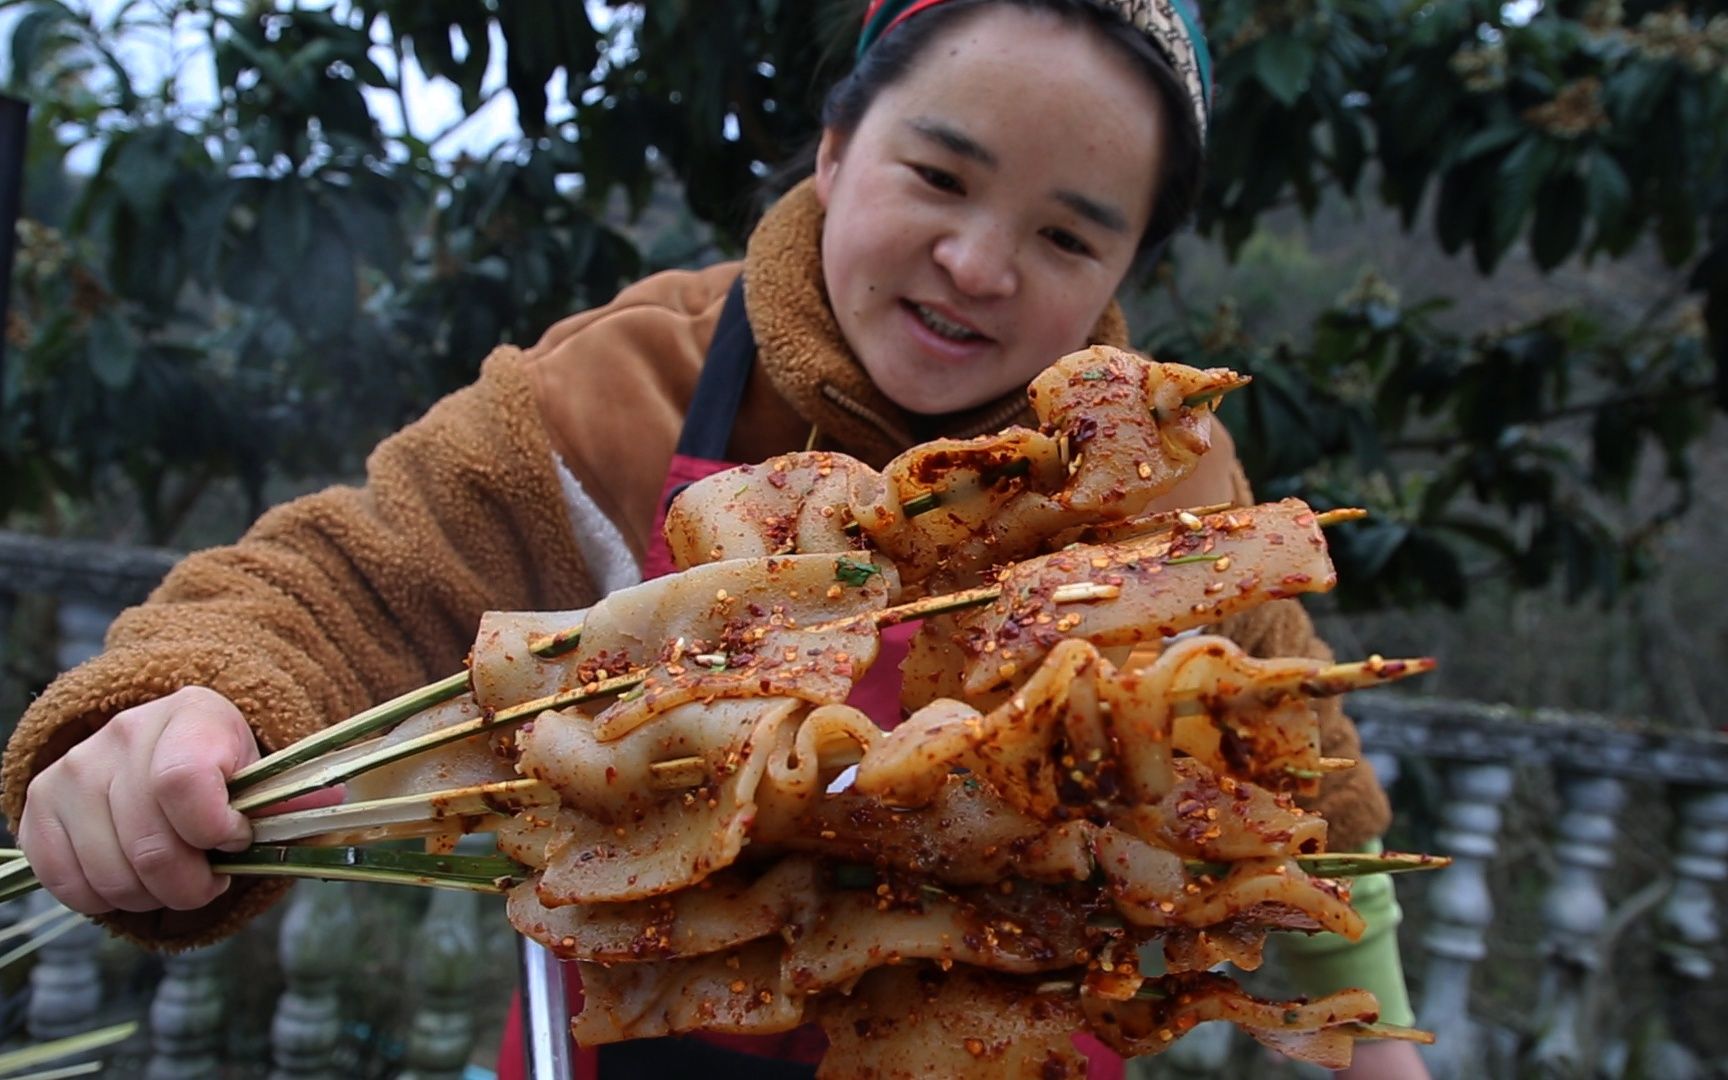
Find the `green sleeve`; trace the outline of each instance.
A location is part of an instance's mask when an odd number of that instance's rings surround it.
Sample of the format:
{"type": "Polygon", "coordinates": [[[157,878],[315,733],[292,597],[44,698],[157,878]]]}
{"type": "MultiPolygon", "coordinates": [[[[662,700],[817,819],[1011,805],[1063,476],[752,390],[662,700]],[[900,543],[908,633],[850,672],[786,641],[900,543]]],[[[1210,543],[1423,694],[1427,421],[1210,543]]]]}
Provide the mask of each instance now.
{"type": "MultiPolygon", "coordinates": [[[[1414,1022],[1400,956],[1397,928],[1402,918],[1390,874],[1375,874],[1356,879],[1352,891],[1352,904],[1367,925],[1361,940],[1352,943],[1337,933],[1304,934],[1286,933],[1271,935],[1287,977],[1297,992],[1312,997],[1351,987],[1369,990],[1379,1000],[1381,1022],[1407,1026],[1414,1022]]],[[[1365,851],[1379,853],[1383,846],[1376,840],[1363,847],[1365,851]]]]}

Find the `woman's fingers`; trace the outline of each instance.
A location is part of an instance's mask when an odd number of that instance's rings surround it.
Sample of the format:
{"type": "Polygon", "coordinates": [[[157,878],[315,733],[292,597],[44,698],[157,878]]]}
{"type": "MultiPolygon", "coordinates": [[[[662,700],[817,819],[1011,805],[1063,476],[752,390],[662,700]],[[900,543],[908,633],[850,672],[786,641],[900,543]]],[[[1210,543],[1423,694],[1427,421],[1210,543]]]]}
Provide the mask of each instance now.
{"type": "Polygon", "coordinates": [[[113,905],[102,898],[90,884],[65,823],[51,804],[54,797],[46,792],[38,794],[37,783],[32,783],[20,824],[18,841],[29,860],[32,871],[47,891],[68,908],[86,915],[94,915],[113,910],[113,905]]]}
{"type": "Polygon", "coordinates": [[[90,915],[110,910],[190,909],[205,905],[227,887],[228,878],[213,874],[204,851],[245,846],[251,835],[248,821],[229,807],[225,778],[258,756],[252,735],[236,707],[211,690],[189,688],[122,713],[37,777],[29,788],[19,839],[39,879],[63,904],[90,915]]]}
{"type": "Polygon", "coordinates": [[[153,801],[158,805],[177,839],[192,849],[238,851],[250,844],[251,830],[248,819],[230,807],[226,779],[258,756],[253,735],[234,705],[211,693],[207,698],[193,698],[182,707],[162,730],[150,755],[147,778],[153,801]]]}
{"type": "Polygon", "coordinates": [[[126,862],[139,881],[148,901],[140,908],[116,901],[116,906],[126,910],[146,910],[160,906],[184,911],[201,907],[226,890],[229,879],[213,874],[205,850],[184,840],[169,817],[168,805],[157,801],[149,785],[116,783],[110,790],[109,801],[115,835],[126,862]]]}

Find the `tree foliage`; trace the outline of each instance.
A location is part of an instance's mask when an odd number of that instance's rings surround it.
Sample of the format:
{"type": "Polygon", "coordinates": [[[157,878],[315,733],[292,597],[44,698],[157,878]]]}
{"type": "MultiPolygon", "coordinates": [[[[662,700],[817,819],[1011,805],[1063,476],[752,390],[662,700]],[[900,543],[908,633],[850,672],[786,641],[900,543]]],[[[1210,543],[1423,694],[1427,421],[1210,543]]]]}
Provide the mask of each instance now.
{"type": "MultiPolygon", "coordinates": [[[[493,342],[530,340],[558,315],[601,300],[652,263],[607,218],[620,198],[639,211],[670,181],[726,244],[742,238],[761,177],[814,137],[820,89],[849,61],[855,2],[651,0],[648,4],[387,0],[343,4],[131,3],[101,23],[76,3],[27,0],[11,37],[12,90],[34,102],[33,175],[48,175],[72,146],[101,149],[67,219],[26,229],[0,425],[0,515],[18,515],[119,472],[132,479],[158,541],[211,476],[237,475],[256,493],[267,475],[330,468],[469,377],[493,342]],[[470,112],[498,92],[513,98],[524,133],[480,158],[440,154],[440,134],[415,130],[402,79],[414,71],[455,86],[470,112]],[[146,85],[133,58],[140,42],[197,40],[161,79],[146,85]],[[180,65],[213,64],[219,99],[207,105],[181,100],[180,65]],[[485,75],[499,49],[506,81],[494,90],[485,75]]],[[[1522,326],[1465,328],[1433,297],[1411,303],[1373,279],[1319,313],[1299,340],[1252,341],[1225,314],[1195,313],[1148,341],[1162,358],[1243,368],[1258,382],[1227,407],[1261,492],[1371,507],[1374,517],[1337,535],[1337,552],[1356,604],[1461,600],[1475,575],[1493,566],[1534,587],[1558,576],[1573,595],[1611,592],[1644,569],[1652,539],[1689,501],[1695,443],[1728,398],[1728,19],[1714,4],[1401,2],[1390,0],[1216,0],[1204,6],[1217,59],[1216,120],[1200,234],[1234,252],[1273,211],[1343,197],[1395,207],[1408,230],[1492,274],[1514,253],[1545,268],[1656,251],[1672,280],[1665,301],[1628,326],[1589,310],[1555,310],[1522,326]],[[1662,500],[1630,500],[1646,454],[1662,462],[1662,500]]]]}

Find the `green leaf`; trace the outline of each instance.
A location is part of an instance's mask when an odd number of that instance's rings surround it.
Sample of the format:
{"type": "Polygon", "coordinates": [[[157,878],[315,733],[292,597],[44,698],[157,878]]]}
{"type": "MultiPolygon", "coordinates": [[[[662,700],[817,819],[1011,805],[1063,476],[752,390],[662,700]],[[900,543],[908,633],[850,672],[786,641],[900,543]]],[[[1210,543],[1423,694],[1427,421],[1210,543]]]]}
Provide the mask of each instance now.
{"type": "Polygon", "coordinates": [[[177,182],[173,202],[181,229],[181,248],[189,269],[201,282],[210,283],[214,278],[228,229],[230,212],[240,191],[239,185],[229,180],[197,175],[181,177],[177,182]]]}
{"type": "Polygon", "coordinates": [[[1670,266],[1679,267],[1689,261],[1696,248],[1697,238],[1697,222],[1692,199],[1687,191],[1670,189],[1659,198],[1656,231],[1660,249],[1664,259],[1670,266]]]}
{"type": "Polygon", "coordinates": [[[114,391],[125,390],[132,382],[138,366],[138,345],[127,323],[111,310],[105,310],[96,316],[90,326],[87,342],[87,355],[90,369],[101,384],[114,391]]]}
{"type": "Polygon", "coordinates": [[[1529,129],[1523,123],[1509,120],[1503,120],[1475,132],[1458,145],[1453,157],[1455,163],[1467,162],[1483,155],[1506,147],[1527,133],[1529,129]]]}
{"type": "Polygon", "coordinates": [[[1673,66],[1664,62],[1647,60],[1634,63],[1609,81],[1603,93],[1604,104],[1616,130],[1635,131],[1643,128],[1651,121],[1662,98],[1667,92],[1673,78],[1673,66]]]}
{"type": "Polygon", "coordinates": [[[1256,47],[1254,58],[1255,75],[1263,86],[1286,107],[1294,105],[1307,90],[1316,59],[1315,51],[1305,42],[1285,34],[1275,34],[1261,40],[1256,47]]]}
{"type": "Polygon", "coordinates": [[[44,54],[60,25],[69,21],[69,14],[63,9],[34,7],[17,21],[13,28],[10,46],[11,63],[10,82],[12,87],[21,89],[37,71],[38,63],[47,58],[44,54]]]}
{"type": "Polygon", "coordinates": [[[1483,273],[1491,273],[1499,260],[1517,239],[1533,206],[1535,194],[1545,182],[1559,157],[1559,151],[1551,139],[1534,133],[1517,144],[1499,166],[1497,190],[1488,201],[1487,229],[1478,231],[1474,239],[1477,264],[1483,273]]]}
{"type": "Polygon", "coordinates": [[[1544,270],[1552,270],[1566,260],[1581,239],[1584,227],[1587,201],[1584,181],[1574,172],[1567,172],[1545,187],[1536,201],[1535,214],[1531,235],[1531,250],[1537,265],[1544,270]]]}
{"type": "Polygon", "coordinates": [[[1595,486],[1623,498],[1628,494],[1634,477],[1643,443],[1642,433],[1625,408],[1611,407],[1597,411],[1592,427],[1591,481],[1595,486]]]}
{"type": "Polygon", "coordinates": [[[333,215],[321,211],[317,216],[315,230],[301,263],[289,278],[283,308],[301,333],[313,341],[327,340],[345,332],[354,319],[358,306],[358,282],[354,249],[333,215]]]}
{"type": "Polygon", "coordinates": [[[1370,579],[1380,574],[1409,535],[1409,527],[1400,523],[1371,520],[1359,523],[1339,537],[1349,536],[1347,544],[1340,544],[1349,554],[1352,565],[1363,579],[1370,579]]]}
{"type": "Polygon", "coordinates": [[[1590,217],[1596,221],[1598,233],[1611,229],[1621,220],[1632,198],[1631,186],[1624,170],[1611,154],[1598,146],[1588,152],[1585,159],[1587,200],[1590,217]]]}
{"type": "Polygon", "coordinates": [[[299,271],[303,253],[310,239],[313,222],[313,207],[308,193],[299,178],[287,177],[273,182],[269,187],[260,206],[257,243],[268,264],[284,275],[293,275],[299,271]]]}
{"type": "Polygon", "coordinates": [[[1455,609],[1463,606],[1469,589],[1456,551],[1437,538],[1419,530],[1413,531],[1401,552],[1399,572],[1407,568],[1418,577],[1427,596],[1455,609]]]}
{"type": "Polygon", "coordinates": [[[101,179],[114,185],[124,202],[134,213],[147,216],[159,213],[170,185],[174,182],[179,166],[177,155],[179,136],[169,128],[138,131],[118,139],[102,170],[101,179]]]}

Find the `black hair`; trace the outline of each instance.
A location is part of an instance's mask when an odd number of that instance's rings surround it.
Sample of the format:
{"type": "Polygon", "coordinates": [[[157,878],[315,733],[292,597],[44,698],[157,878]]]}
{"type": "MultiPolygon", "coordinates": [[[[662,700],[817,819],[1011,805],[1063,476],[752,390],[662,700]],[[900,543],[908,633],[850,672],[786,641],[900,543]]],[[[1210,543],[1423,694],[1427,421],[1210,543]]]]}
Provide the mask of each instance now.
{"type": "MultiPolygon", "coordinates": [[[[877,40],[851,70],[827,92],[821,113],[822,126],[844,135],[852,135],[880,93],[906,77],[926,49],[947,28],[988,4],[1011,3],[1023,9],[1051,11],[1067,19],[1079,19],[1129,54],[1151,82],[1169,118],[1161,170],[1152,194],[1152,214],[1138,246],[1137,261],[1145,265],[1187,219],[1198,201],[1203,177],[1204,143],[1188,92],[1166,59],[1146,35],[1097,0],[950,0],[907,19],[877,40]]],[[[809,174],[815,162],[815,146],[809,147],[776,173],[786,185],[809,174]]]]}

